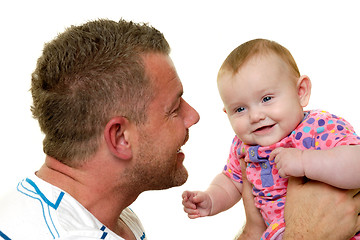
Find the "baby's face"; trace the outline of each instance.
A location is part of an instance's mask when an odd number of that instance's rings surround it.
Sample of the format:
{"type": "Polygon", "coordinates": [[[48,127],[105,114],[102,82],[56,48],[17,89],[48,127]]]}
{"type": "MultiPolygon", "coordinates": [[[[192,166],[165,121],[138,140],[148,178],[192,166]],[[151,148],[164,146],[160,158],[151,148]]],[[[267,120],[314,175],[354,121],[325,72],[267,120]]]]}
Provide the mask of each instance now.
{"type": "Polygon", "coordinates": [[[218,83],[219,92],[224,104],[224,108],[227,114],[233,129],[238,137],[247,144],[267,146],[277,142],[291,133],[303,118],[303,110],[298,96],[297,79],[280,57],[274,54],[269,54],[264,56],[255,56],[248,60],[239,70],[235,75],[230,72],[224,72],[220,77],[218,83]]]}

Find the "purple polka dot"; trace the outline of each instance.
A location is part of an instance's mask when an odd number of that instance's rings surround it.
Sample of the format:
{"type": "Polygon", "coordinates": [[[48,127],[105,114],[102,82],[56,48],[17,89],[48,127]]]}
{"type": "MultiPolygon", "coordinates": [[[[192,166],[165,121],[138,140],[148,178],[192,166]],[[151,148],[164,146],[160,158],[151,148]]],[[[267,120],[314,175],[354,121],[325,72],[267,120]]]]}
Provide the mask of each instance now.
{"type": "Polygon", "coordinates": [[[337,123],[342,125],[346,125],[345,124],[343,121],[339,120],[337,120],[337,123]]]}
{"type": "Polygon", "coordinates": [[[240,179],[239,175],[238,175],[234,173],[233,174],[233,179],[235,180],[239,180],[240,179]]]}
{"type": "Polygon", "coordinates": [[[328,137],[328,135],[330,134],[326,133],[322,135],[321,138],[324,142],[328,137]]]}
{"type": "Polygon", "coordinates": [[[303,146],[308,149],[310,149],[312,147],[313,143],[313,139],[310,137],[306,137],[308,138],[303,139],[303,146]]]}
{"type": "Polygon", "coordinates": [[[321,118],[318,122],[319,127],[320,126],[323,126],[325,123],[326,122],[322,119],[321,118]]]}
{"type": "Polygon", "coordinates": [[[298,132],[295,137],[296,140],[300,140],[302,136],[302,132],[298,132]]]}
{"type": "Polygon", "coordinates": [[[343,126],[339,125],[337,125],[337,129],[340,131],[341,131],[345,128],[343,126]]]}
{"type": "Polygon", "coordinates": [[[306,122],[310,124],[314,123],[315,121],[315,119],[313,118],[309,118],[306,122]]]}
{"type": "Polygon", "coordinates": [[[278,208],[279,207],[281,207],[285,204],[282,202],[281,202],[277,203],[278,208]]]}

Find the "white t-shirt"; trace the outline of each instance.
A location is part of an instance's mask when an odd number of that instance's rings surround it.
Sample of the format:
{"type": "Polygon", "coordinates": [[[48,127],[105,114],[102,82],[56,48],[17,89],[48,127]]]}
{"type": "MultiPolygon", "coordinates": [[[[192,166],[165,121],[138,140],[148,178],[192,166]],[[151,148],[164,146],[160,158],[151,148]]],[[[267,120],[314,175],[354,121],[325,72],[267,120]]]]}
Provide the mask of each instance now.
{"type": "MultiPolygon", "coordinates": [[[[20,182],[17,187],[2,199],[0,199],[0,239],[25,240],[46,240],[52,239],[73,240],[97,239],[114,240],[124,239],[114,233],[97,220],[94,216],[69,194],[33,175],[33,176],[25,179],[20,182]]],[[[130,208],[125,208],[120,217],[128,226],[138,240],[143,240],[147,239],[142,225],[139,219],[130,208]]]]}

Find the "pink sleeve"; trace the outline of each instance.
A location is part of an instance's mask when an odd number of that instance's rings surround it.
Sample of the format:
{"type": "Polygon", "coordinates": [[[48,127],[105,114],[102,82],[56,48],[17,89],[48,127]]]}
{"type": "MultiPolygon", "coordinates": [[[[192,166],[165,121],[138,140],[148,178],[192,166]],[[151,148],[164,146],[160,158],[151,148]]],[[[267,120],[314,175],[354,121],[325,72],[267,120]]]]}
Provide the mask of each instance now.
{"type": "Polygon", "coordinates": [[[227,164],[225,166],[223,170],[224,175],[225,174],[234,181],[242,183],[241,169],[239,160],[241,157],[239,153],[241,142],[236,135],[232,143],[230,150],[229,156],[227,160],[227,164]]]}
{"type": "Polygon", "coordinates": [[[360,138],[356,134],[352,126],[346,120],[342,118],[324,111],[311,113],[304,126],[303,131],[308,127],[312,129],[309,133],[312,135],[313,133],[313,137],[304,138],[303,145],[308,138],[310,147],[310,139],[315,150],[316,149],[329,149],[341,145],[356,145],[360,144],[360,138]]]}

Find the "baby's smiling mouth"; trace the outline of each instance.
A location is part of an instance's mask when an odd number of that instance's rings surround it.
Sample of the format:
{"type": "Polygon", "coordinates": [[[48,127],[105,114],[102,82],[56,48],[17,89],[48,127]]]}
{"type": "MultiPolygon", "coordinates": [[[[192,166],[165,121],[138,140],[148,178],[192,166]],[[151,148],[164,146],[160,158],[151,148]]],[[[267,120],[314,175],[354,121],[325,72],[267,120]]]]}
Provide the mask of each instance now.
{"type": "Polygon", "coordinates": [[[275,124],[271,124],[273,125],[268,125],[260,127],[254,130],[253,133],[258,134],[264,134],[271,130],[272,128],[275,124]]]}

